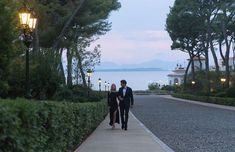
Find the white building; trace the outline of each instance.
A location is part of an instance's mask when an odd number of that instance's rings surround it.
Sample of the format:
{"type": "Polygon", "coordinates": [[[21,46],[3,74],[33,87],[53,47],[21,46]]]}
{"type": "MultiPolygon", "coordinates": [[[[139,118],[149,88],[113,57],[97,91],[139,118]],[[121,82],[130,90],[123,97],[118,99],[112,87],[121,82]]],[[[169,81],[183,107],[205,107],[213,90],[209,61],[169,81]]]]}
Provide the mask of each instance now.
{"type": "MultiPolygon", "coordinates": [[[[229,60],[229,67],[233,70],[235,70],[235,63],[234,65],[235,61],[235,57],[230,57],[229,60]]],[[[219,66],[221,71],[226,71],[226,69],[223,59],[220,59],[219,62],[219,66]]]]}
{"type": "MultiPolygon", "coordinates": [[[[195,57],[193,58],[194,62],[194,67],[195,71],[199,71],[200,69],[200,65],[201,67],[201,69],[204,70],[206,69],[206,64],[205,66],[206,59],[203,57],[198,58],[200,57],[195,57]]],[[[189,72],[190,74],[192,67],[191,69],[192,65],[192,63],[189,68],[189,72]]],[[[188,61],[190,60],[189,58],[188,61]]]]}
{"type": "MultiPolygon", "coordinates": [[[[184,77],[186,70],[186,68],[181,66],[182,65],[177,65],[177,67],[173,70],[171,74],[168,74],[168,78],[169,84],[170,86],[179,85],[183,84],[184,82],[184,77]]],[[[193,58],[194,62],[194,65],[195,71],[199,71],[201,66],[201,69],[204,70],[206,69],[205,63],[206,59],[202,57],[198,58],[200,57],[195,57],[193,58]]],[[[190,74],[191,70],[192,63],[190,67],[189,66],[189,71],[188,71],[190,74]]]]}
{"type": "Polygon", "coordinates": [[[181,66],[182,65],[178,66],[177,64],[177,68],[176,66],[175,70],[171,71],[174,73],[168,74],[169,85],[171,86],[175,85],[179,85],[183,84],[184,80],[184,77],[186,69],[181,66]]]}

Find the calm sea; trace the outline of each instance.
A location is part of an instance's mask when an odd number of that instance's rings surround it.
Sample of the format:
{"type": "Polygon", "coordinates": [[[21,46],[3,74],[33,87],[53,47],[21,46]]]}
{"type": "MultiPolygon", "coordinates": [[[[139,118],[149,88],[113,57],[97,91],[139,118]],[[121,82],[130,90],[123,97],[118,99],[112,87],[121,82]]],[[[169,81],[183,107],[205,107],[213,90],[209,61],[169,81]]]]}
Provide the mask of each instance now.
{"type": "Polygon", "coordinates": [[[168,84],[168,80],[167,75],[172,72],[170,71],[104,71],[96,71],[98,72],[94,72],[91,78],[91,82],[94,90],[98,90],[99,89],[98,80],[100,77],[102,80],[102,90],[104,90],[104,82],[106,81],[110,83],[111,84],[113,83],[117,85],[117,87],[120,87],[120,80],[125,79],[130,87],[134,90],[147,90],[148,88],[148,84],[152,82],[156,82],[162,84],[160,85],[167,84],[168,84]]]}

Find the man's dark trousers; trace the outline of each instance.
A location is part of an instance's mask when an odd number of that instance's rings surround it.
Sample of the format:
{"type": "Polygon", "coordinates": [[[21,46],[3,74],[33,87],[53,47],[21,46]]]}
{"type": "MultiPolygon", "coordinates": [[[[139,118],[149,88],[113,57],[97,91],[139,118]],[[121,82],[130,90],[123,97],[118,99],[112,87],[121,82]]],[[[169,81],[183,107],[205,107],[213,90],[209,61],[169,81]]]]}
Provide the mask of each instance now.
{"type": "Polygon", "coordinates": [[[128,87],[126,89],[125,97],[123,94],[123,88],[120,88],[119,91],[119,95],[122,99],[123,97],[123,100],[120,100],[119,106],[120,106],[121,119],[122,125],[122,129],[127,129],[128,120],[130,105],[133,105],[134,102],[133,97],[132,89],[128,87]]]}
{"type": "Polygon", "coordinates": [[[123,128],[127,129],[128,119],[129,115],[129,111],[130,105],[126,105],[125,103],[121,103],[120,106],[121,119],[122,125],[122,129],[125,129],[123,128]],[[124,118],[125,115],[125,120],[124,118]]]}

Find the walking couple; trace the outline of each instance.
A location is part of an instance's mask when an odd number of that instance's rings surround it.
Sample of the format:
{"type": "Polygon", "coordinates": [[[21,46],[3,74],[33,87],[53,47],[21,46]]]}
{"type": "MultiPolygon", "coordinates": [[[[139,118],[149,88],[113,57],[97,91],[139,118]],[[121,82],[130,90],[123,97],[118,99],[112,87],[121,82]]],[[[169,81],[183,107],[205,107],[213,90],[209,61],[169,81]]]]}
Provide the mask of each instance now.
{"type": "Polygon", "coordinates": [[[129,108],[132,108],[134,103],[133,95],[132,90],[130,87],[127,87],[127,83],[126,80],[121,80],[121,87],[117,93],[116,89],[116,85],[114,84],[111,85],[111,89],[109,93],[108,94],[108,104],[110,112],[110,124],[114,130],[115,126],[115,122],[119,124],[119,108],[120,106],[120,111],[121,121],[122,127],[120,128],[127,130],[128,126],[128,120],[129,112],[129,108]]]}

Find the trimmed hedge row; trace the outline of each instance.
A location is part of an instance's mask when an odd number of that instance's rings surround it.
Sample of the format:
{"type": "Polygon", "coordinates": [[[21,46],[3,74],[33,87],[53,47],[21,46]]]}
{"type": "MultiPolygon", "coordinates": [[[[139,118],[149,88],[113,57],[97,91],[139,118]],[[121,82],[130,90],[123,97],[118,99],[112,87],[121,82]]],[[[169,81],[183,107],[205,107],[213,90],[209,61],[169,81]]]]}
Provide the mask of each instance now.
{"type": "Polygon", "coordinates": [[[203,102],[216,104],[223,105],[231,106],[235,106],[235,98],[226,98],[216,97],[200,96],[185,94],[181,94],[175,93],[171,95],[174,97],[186,99],[198,101],[203,102]]]}
{"type": "Polygon", "coordinates": [[[8,151],[17,152],[32,152],[36,151],[41,152],[63,152],[72,150],[86,138],[99,124],[103,120],[107,113],[107,107],[106,102],[78,103],[45,102],[27,101],[21,99],[16,101],[6,100],[0,100],[0,152],[10,152],[8,151]]]}

